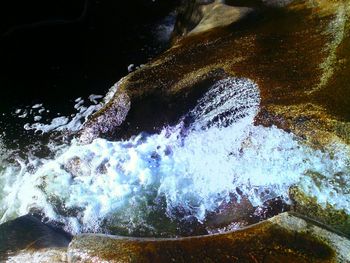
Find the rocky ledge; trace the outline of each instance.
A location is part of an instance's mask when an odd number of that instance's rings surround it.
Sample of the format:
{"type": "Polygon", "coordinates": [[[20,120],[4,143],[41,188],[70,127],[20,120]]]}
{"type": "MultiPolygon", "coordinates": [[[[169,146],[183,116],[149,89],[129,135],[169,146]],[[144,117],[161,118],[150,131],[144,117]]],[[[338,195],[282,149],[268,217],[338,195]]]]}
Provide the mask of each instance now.
{"type": "MultiPolygon", "coordinates": [[[[346,0],[286,1],[250,1],[249,8],[243,8],[240,1],[198,1],[185,1],[180,12],[174,35],[174,44],[170,49],[153,61],[122,79],[111,93],[105,106],[86,123],[80,134],[81,141],[86,143],[99,136],[113,138],[127,137],[142,131],[155,132],[165,125],[175,123],[207,89],[209,84],[229,76],[234,76],[251,79],[259,85],[261,96],[260,110],[255,120],[256,125],[274,126],[296,135],[301,143],[320,151],[329,151],[331,155],[335,155],[337,150],[328,148],[338,142],[348,146],[350,142],[350,84],[350,2],[346,0]],[[236,13],[229,18],[219,15],[223,10],[236,13]]],[[[330,225],[349,235],[350,224],[349,216],[346,211],[335,207],[325,200],[321,206],[314,197],[308,196],[307,189],[291,189],[291,197],[295,203],[292,209],[314,219],[330,225]]],[[[336,191],[346,187],[347,173],[335,174],[332,183],[339,186],[336,191]]],[[[309,176],[316,183],[325,176],[321,174],[314,174],[309,176]]]]}
{"type": "MultiPolygon", "coordinates": [[[[32,244],[40,241],[40,237],[23,249],[8,255],[7,262],[77,262],[95,263],[104,262],[214,262],[286,262],[301,263],[312,262],[323,263],[338,262],[345,263],[350,262],[350,240],[342,235],[325,226],[294,213],[283,213],[265,221],[239,230],[226,232],[212,235],[170,239],[135,238],[97,234],[83,234],[74,237],[68,248],[55,246],[41,247],[36,247],[32,244]]],[[[46,241],[49,236],[45,234],[46,241]]]]}
{"type": "Polygon", "coordinates": [[[350,262],[350,240],[335,233],[314,222],[290,213],[283,213],[264,222],[236,231],[207,236],[172,239],[143,239],[101,235],[93,235],[89,234],[76,236],[68,247],[68,262],[292,262],[296,263],[303,262],[350,262]]]}

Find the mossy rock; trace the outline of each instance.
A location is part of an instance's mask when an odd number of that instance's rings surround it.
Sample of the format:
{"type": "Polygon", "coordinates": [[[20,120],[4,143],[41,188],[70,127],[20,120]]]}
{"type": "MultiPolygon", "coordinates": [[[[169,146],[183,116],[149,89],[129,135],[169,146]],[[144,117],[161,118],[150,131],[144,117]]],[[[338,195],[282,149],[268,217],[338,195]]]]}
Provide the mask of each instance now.
{"type": "Polygon", "coordinates": [[[343,210],[336,209],[336,208],[329,204],[323,206],[318,203],[317,198],[310,196],[305,193],[298,187],[294,187],[290,189],[290,194],[293,201],[292,211],[294,211],[307,217],[315,220],[334,229],[347,236],[350,237],[350,215],[343,210]]]}

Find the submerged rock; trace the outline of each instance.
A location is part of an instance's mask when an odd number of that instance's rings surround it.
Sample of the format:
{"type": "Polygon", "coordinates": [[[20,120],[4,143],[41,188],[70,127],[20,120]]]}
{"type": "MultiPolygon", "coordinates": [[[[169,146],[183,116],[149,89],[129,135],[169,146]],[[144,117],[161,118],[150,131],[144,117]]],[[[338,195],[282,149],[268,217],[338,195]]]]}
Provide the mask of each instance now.
{"type": "Polygon", "coordinates": [[[292,262],[296,263],[301,262],[350,262],[350,240],[340,236],[313,222],[289,213],[284,213],[258,224],[237,231],[207,236],[173,239],[149,239],[125,238],[116,236],[96,235],[87,234],[76,236],[70,245],[68,251],[68,262],[75,262],[292,262]]]}
{"type": "MultiPolygon", "coordinates": [[[[8,258],[13,257],[12,261],[8,259],[10,262],[24,262],[24,260],[19,260],[25,258],[29,259],[33,256],[48,258],[60,256],[67,247],[72,237],[63,231],[57,228],[41,222],[37,217],[30,215],[26,215],[0,225],[0,261],[8,258]],[[46,249],[49,249],[45,253],[46,249]],[[16,261],[15,258],[19,259],[16,261]]],[[[34,262],[31,258],[30,262],[34,262]]]]}

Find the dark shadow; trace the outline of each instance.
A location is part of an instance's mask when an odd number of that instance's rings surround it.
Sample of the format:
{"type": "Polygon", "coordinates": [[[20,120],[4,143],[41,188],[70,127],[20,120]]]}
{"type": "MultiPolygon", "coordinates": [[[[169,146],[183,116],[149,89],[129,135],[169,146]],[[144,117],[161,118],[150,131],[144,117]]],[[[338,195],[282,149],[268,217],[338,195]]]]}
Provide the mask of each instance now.
{"type": "Polygon", "coordinates": [[[71,240],[72,236],[56,226],[44,223],[36,216],[30,215],[26,215],[0,225],[0,261],[5,259],[8,256],[23,249],[40,249],[54,247],[68,247],[71,240]]]}

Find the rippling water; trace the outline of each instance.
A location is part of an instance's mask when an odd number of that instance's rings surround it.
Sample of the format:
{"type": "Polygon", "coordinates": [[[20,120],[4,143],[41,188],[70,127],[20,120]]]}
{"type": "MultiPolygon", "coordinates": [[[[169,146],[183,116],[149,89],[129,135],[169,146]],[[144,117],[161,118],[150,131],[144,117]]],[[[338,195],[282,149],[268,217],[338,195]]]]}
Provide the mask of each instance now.
{"type": "MultiPolygon", "coordinates": [[[[258,85],[248,79],[228,78],[215,83],[198,101],[196,106],[181,118],[177,125],[166,127],[158,134],[143,133],[123,141],[110,141],[100,138],[87,145],[81,145],[75,139],[67,144],[51,143],[52,158],[40,158],[29,155],[25,158],[19,158],[9,152],[2,151],[0,167],[0,223],[30,212],[40,212],[50,220],[61,223],[66,230],[72,233],[87,232],[103,232],[132,235],[171,236],[207,233],[223,225],[213,226],[214,215],[243,203],[245,208],[234,212],[244,214],[239,220],[226,224],[236,227],[246,225],[253,218],[260,220],[272,201],[277,200],[286,204],[290,203],[288,191],[290,187],[297,186],[318,199],[321,205],[331,204],[350,213],[350,198],[348,186],[333,184],[335,176],[340,177],[341,181],[349,181],[349,147],[335,142],[327,146],[325,151],[312,149],[295,136],[275,127],[254,126],[254,119],[259,110],[260,97],[258,85]],[[314,181],[314,173],[322,175],[321,181],[314,181]]],[[[79,129],[81,122],[70,125],[74,117],[58,125],[59,129],[79,129]]],[[[58,127],[45,127],[38,124],[26,126],[45,132],[58,127]]],[[[81,111],[81,118],[87,112],[81,111]]]]}

